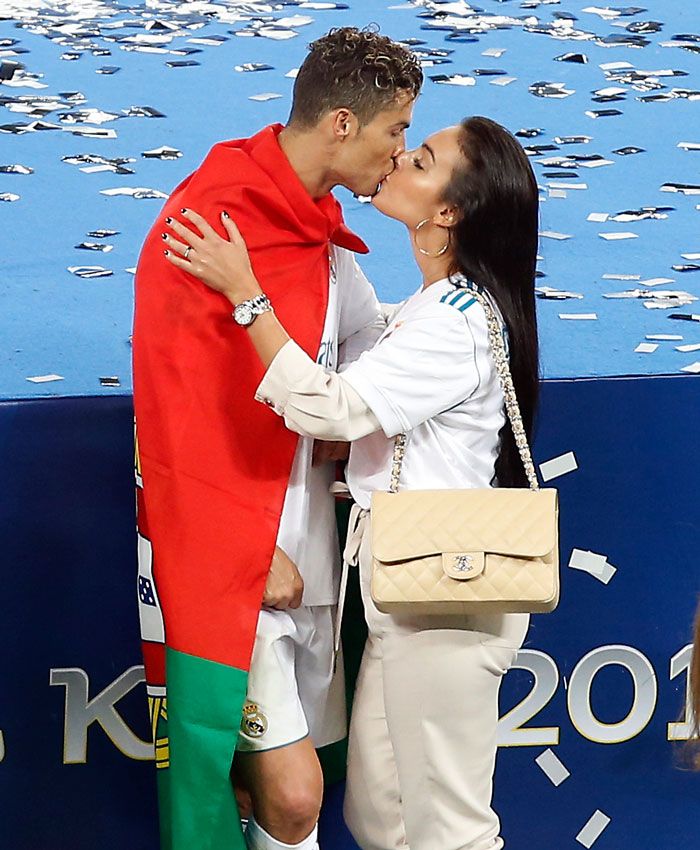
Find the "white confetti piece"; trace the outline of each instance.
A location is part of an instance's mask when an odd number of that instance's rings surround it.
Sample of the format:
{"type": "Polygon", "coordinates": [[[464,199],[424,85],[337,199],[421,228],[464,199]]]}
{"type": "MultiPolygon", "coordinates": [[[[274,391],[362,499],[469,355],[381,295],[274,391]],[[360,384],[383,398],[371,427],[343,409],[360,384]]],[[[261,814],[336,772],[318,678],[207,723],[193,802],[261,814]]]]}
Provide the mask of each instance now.
{"type": "Polygon", "coordinates": [[[700,186],[696,185],[668,183],[662,185],[659,190],[663,192],[676,193],[687,195],[700,195],[700,186]]]}
{"type": "Polygon", "coordinates": [[[535,292],[542,298],[550,298],[558,301],[562,301],[568,298],[583,298],[583,295],[579,292],[570,292],[565,289],[557,289],[553,286],[535,286],[535,292]]]}
{"type": "Polygon", "coordinates": [[[48,87],[48,84],[42,83],[36,80],[29,78],[22,78],[18,79],[2,80],[1,83],[4,87],[17,88],[26,87],[24,88],[40,89],[44,89],[48,87]]]}
{"type": "Polygon", "coordinates": [[[688,151],[700,151],[700,143],[686,142],[679,142],[677,147],[688,151]]]}
{"type": "Polygon", "coordinates": [[[679,346],[675,346],[677,351],[685,353],[692,352],[700,350],[700,343],[696,343],[694,344],[687,344],[679,346]]]}
{"type": "Polygon", "coordinates": [[[538,756],[535,761],[545,774],[549,778],[553,785],[557,787],[570,776],[570,773],[557,756],[551,749],[547,749],[538,756]]]}
{"type": "Polygon", "coordinates": [[[605,566],[607,562],[606,556],[602,555],[586,550],[573,549],[570,558],[568,566],[573,569],[584,571],[596,577],[600,577],[605,571],[605,566]]]}
{"type": "Polygon", "coordinates": [[[674,279],[660,277],[644,280],[639,281],[640,285],[649,287],[653,287],[664,284],[675,283],[674,279]]]}
{"type": "Polygon", "coordinates": [[[63,113],[60,118],[61,122],[65,124],[80,124],[84,123],[95,124],[100,124],[120,118],[120,114],[108,112],[95,108],[87,108],[78,111],[63,113]]]}
{"type": "Polygon", "coordinates": [[[82,126],[80,127],[62,127],[63,130],[77,136],[93,138],[110,139],[117,139],[117,134],[115,130],[110,128],[98,127],[82,126]]]}
{"type": "Polygon", "coordinates": [[[612,564],[606,563],[605,568],[602,575],[596,577],[604,584],[607,585],[615,574],[617,570],[612,564]]]}
{"type": "Polygon", "coordinates": [[[503,76],[499,76],[491,80],[490,83],[492,85],[499,86],[503,87],[508,85],[517,80],[516,77],[503,76]]]}
{"type": "Polygon", "coordinates": [[[305,26],[312,24],[314,21],[313,17],[305,15],[294,15],[286,17],[275,20],[275,27],[289,28],[305,26]]]}
{"type": "Polygon", "coordinates": [[[142,152],[141,156],[145,158],[155,158],[167,160],[181,158],[183,153],[178,149],[168,146],[162,146],[160,147],[148,150],[142,152]]]}
{"type": "Polygon", "coordinates": [[[683,40],[679,39],[674,41],[665,41],[659,42],[659,46],[663,48],[689,48],[693,49],[697,47],[697,45],[694,41],[690,40],[683,40]]]}
{"type": "Polygon", "coordinates": [[[591,848],[603,832],[607,827],[611,820],[609,817],[597,809],[576,837],[576,840],[586,848],[591,848]]]}
{"type": "Polygon", "coordinates": [[[583,294],[564,290],[560,290],[553,287],[545,286],[536,287],[536,293],[541,297],[548,299],[560,300],[571,299],[583,299],[583,294]]]}
{"type": "Polygon", "coordinates": [[[591,212],[587,217],[587,221],[602,223],[606,222],[609,218],[609,213],[599,213],[591,212]]]}
{"type": "Polygon", "coordinates": [[[694,261],[700,260],[700,253],[685,253],[681,254],[682,258],[687,260],[694,261]]]}
{"type": "Polygon", "coordinates": [[[484,51],[483,51],[481,55],[495,58],[499,58],[506,53],[506,49],[500,48],[490,48],[484,51]]]}
{"type": "Polygon", "coordinates": [[[544,462],[539,465],[540,473],[543,481],[546,482],[579,469],[574,452],[567,453],[544,462]]]}
{"type": "Polygon", "coordinates": [[[556,99],[563,99],[575,94],[575,90],[566,88],[565,82],[548,82],[542,81],[534,83],[529,86],[529,92],[538,97],[556,99]]]}
{"type": "Polygon", "coordinates": [[[266,93],[262,93],[250,96],[249,99],[250,100],[258,102],[266,102],[271,100],[278,99],[282,97],[282,95],[278,93],[268,92],[266,93]]]}
{"type": "Polygon", "coordinates": [[[683,335],[669,334],[649,334],[644,337],[648,340],[667,341],[683,341],[683,335]]]}
{"type": "Polygon", "coordinates": [[[658,348],[658,344],[650,343],[640,343],[634,350],[635,353],[651,353],[655,352],[658,348]]]}
{"type": "Polygon", "coordinates": [[[577,165],[580,167],[591,168],[595,168],[603,166],[613,165],[614,161],[609,160],[605,159],[592,159],[587,161],[578,161],[577,165]]]}
{"type": "Polygon", "coordinates": [[[696,361],[696,362],[687,366],[682,367],[681,371],[692,374],[700,374],[700,361],[696,361]]]}
{"type": "Polygon", "coordinates": [[[200,37],[188,38],[186,43],[205,46],[210,46],[214,47],[221,46],[224,42],[218,40],[213,38],[200,37]]]}
{"type": "Polygon", "coordinates": [[[623,274],[607,273],[602,275],[602,279],[607,280],[635,281],[639,281],[641,279],[641,275],[637,274],[623,274]]]}
{"type": "Polygon", "coordinates": [[[593,119],[597,119],[603,117],[610,117],[622,115],[622,111],[615,109],[606,109],[604,110],[587,110],[584,114],[588,117],[593,119]]]}
{"type": "Polygon", "coordinates": [[[595,95],[601,97],[615,97],[618,95],[622,95],[626,94],[628,90],[624,88],[616,87],[608,87],[599,89],[594,92],[595,95]]]}
{"type": "Polygon", "coordinates": [[[612,9],[608,7],[604,8],[591,6],[582,9],[582,12],[587,13],[596,14],[604,19],[608,19],[618,17],[622,14],[620,10],[612,9]]]}
{"type": "Polygon", "coordinates": [[[20,199],[20,195],[13,193],[5,192],[0,194],[0,202],[14,202],[20,199]]]}
{"type": "Polygon", "coordinates": [[[566,234],[553,231],[543,231],[539,233],[539,237],[545,238],[549,238],[562,241],[572,238],[572,234],[566,234]]]}
{"type": "Polygon", "coordinates": [[[456,74],[449,76],[444,76],[434,79],[436,83],[444,85],[451,85],[467,87],[476,86],[476,78],[471,76],[456,74]]]}
{"type": "Polygon", "coordinates": [[[68,271],[77,276],[84,279],[90,279],[111,276],[113,275],[113,271],[100,266],[73,266],[68,267],[68,271]]]}
{"type": "MultiPolygon", "coordinates": [[[[258,35],[272,40],[283,41],[291,39],[299,35],[295,31],[288,29],[283,29],[271,26],[269,27],[262,27],[254,32],[247,33],[250,35],[258,35]]],[[[241,36],[245,34],[245,31],[237,31],[236,35],[241,36]]]]}
{"type": "Polygon", "coordinates": [[[139,199],[167,199],[167,194],[158,190],[145,187],[117,187],[109,189],[101,190],[101,194],[108,196],[127,196],[139,199]]]}
{"type": "Polygon", "coordinates": [[[9,165],[0,166],[0,173],[7,174],[15,174],[28,175],[34,173],[34,169],[30,167],[25,166],[21,164],[11,164],[9,165]]]}
{"type": "Polygon", "coordinates": [[[598,319],[597,313],[566,314],[560,313],[558,317],[562,320],[567,320],[572,321],[579,320],[590,321],[598,319]]]}
{"type": "Polygon", "coordinates": [[[580,550],[574,550],[574,553],[578,552],[582,555],[591,555],[591,561],[587,565],[584,559],[580,564],[569,562],[571,568],[586,572],[604,585],[608,584],[618,570],[612,565],[602,556],[598,556],[593,553],[580,552],[580,550]]]}
{"type": "Polygon", "coordinates": [[[583,183],[568,183],[552,182],[548,184],[549,187],[554,189],[571,190],[584,190],[588,189],[587,184],[583,183]]]}
{"type": "Polygon", "coordinates": [[[64,380],[63,376],[55,374],[48,374],[39,376],[27,377],[26,380],[35,383],[44,383],[62,380],[64,380]]]}
{"type": "Polygon", "coordinates": [[[607,241],[618,241],[630,239],[638,238],[638,234],[630,232],[606,232],[597,234],[602,238],[607,241]]]}

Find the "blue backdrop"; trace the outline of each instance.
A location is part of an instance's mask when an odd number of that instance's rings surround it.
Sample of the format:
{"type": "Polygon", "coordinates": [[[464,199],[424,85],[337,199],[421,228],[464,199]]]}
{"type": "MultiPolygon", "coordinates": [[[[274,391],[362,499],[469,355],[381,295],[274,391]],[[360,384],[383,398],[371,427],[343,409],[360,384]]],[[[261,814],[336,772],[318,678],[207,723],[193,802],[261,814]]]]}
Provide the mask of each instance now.
{"type": "MultiPolygon", "coordinates": [[[[580,468],[554,481],[561,491],[563,599],[556,613],[535,617],[520,665],[506,678],[502,702],[503,719],[501,736],[512,745],[501,749],[496,778],[496,800],[509,848],[576,847],[575,836],[597,809],[612,820],[594,846],[614,850],[663,850],[695,844],[700,805],[700,776],[679,769],[682,745],[669,742],[669,723],[683,721],[688,656],[682,656],[697,595],[700,531],[695,502],[700,453],[682,422],[700,403],[700,382],[682,377],[546,382],[536,455],[539,462],[573,450],[580,468]],[[573,548],[602,554],[618,570],[606,586],[590,574],[566,567],[573,548]],[[550,748],[572,775],[556,788],[534,760],[550,748]]],[[[0,622],[0,680],[3,684],[0,714],[5,756],[0,765],[0,796],[3,806],[2,847],[11,850],[81,850],[155,847],[154,770],[144,741],[148,736],[145,694],[140,679],[137,636],[133,515],[131,408],[128,399],[85,399],[0,404],[0,463],[6,483],[1,515],[4,550],[4,615],[0,622]]],[[[322,823],[323,848],[355,848],[340,822],[341,787],[331,788],[322,823]]],[[[445,706],[446,722],[460,706],[445,706]]]]}

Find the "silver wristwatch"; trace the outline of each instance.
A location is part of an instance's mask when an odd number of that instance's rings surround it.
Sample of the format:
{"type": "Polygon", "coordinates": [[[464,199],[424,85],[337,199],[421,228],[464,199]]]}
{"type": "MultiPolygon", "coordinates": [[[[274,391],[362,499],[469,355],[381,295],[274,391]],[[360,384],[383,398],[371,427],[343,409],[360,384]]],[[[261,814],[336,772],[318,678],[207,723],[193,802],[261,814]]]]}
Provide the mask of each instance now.
{"type": "Polygon", "coordinates": [[[268,297],[262,293],[251,299],[246,300],[236,305],[233,311],[232,315],[237,324],[243,327],[249,327],[258,315],[268,311],[274,311],[268,297]]]}

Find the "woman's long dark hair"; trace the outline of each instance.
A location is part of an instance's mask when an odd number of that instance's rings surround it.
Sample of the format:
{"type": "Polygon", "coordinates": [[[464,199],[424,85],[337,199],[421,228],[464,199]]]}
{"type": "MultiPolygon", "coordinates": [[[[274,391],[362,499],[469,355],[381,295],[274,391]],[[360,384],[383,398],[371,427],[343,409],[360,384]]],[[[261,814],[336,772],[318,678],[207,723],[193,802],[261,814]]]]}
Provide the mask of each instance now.
{"type": "MultiPolygon", "coordinates": [[[[451,231],[455,270],[487,290],[498,305],[508,328],[511,372],[528,439],[532,436],[539,391],[539,364],[537,325],[534,286],[538,239],[538,190],[535,178],[523,148],[510,133],[494,121],[479,116],[464,119],[460,126],[460,145],[465,162],[454,171],[445,196],[445,201],[458,209],[461,218],[451,231]]],[[[500,433],[500,449],[495,468],[495,478],[500,486],[509,487],[527,486],[527,480],[508,421],[500,433]]]]}

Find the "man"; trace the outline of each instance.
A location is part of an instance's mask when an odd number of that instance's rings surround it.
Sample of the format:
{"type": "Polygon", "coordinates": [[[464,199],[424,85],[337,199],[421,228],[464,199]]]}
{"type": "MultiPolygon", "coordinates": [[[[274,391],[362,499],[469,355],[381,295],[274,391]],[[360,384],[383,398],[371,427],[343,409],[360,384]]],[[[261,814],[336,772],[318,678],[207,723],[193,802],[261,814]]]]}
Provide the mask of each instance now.
{"type": "Polygon", "coordinates": [[[312,357],[332,369],[339,365],[338,343],[344,343],[346,360],[358,355],[379,316],[379,307],[351,252],[367,252],[363,242],[346,228],[331,189],[340,183],[360,196],[374,193],[401,151],[423,75],[412,53],[375,32],[343,27],[314,42],[297,76],[289,125],[268,127],[249,139],[217,144],[197,171],[176,188],[146,240],[137,270],[134,339],[134,396],[138,432],[139,598],[147,682],[158,765],[162,845],[175,850],[314,848],[323,785],[314,747],[343,737],[342,690],[333,676],[332,617],[338,586],[331,567],[338,555],[327,469],[312,468],[312,445],[283,428],[282,420],[253,398],[263,373],[244,329],[267,304],[239,304],[232,318],[224,299],[166,261],[169,215],[191,207],[222,232],[220,214],[228,210],[246,239],[256,273],[289,332],[312,357]],[[229,775],[237,740],[236,774],[251,795],[253,814],[243,839],[229,775]]]}

